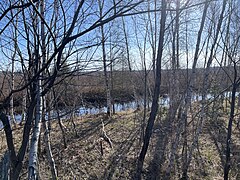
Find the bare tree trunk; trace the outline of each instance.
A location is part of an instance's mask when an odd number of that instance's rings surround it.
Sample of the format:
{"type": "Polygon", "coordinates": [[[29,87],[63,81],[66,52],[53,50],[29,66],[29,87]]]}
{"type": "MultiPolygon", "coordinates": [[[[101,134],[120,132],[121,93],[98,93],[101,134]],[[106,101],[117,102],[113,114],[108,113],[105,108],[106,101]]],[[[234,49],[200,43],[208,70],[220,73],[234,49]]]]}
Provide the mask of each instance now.
{"type": "MultiPolygon", "coordinates": [[[[185,38],[186,38],[185,42],[186,52],[187,70],[187,88],[186,93],[184,99],[184,105],[182,114],[183,128],[183,138],[182,157],[182,170],[185,166],[187,162],[188,144],[188,138],[187,140],[188,132],[188,123],[187,125],[188,119],[187,120],[188,109],[192,108],[191,107],[191,101],[192,93],[190,87],[189,78],[191,82],[191,78],[195,78],[190,75],[189,77],[189,55],[188,40],[188,25],[186,22],[186,31],[185,38]]],[[[200,44],[202,30],[204,23],[204,19],[202,15],[202,18],[199,31],[197,40],[197,44],[200,44]]],[[[188,17],[186,13],[185,20],[186,21],[188,21],[188,17]]],[[[193,72],[193,68],[197,68],[193,66],[191,72],[193,72]]],[[[204,10],[205,12],[205,7],[204,10]]],[[[197,50],[196,48],[195,51],[197,50]]],[[[195,57],[194,58],[195,60],[195,57]]]]}
{"type": "Polygon", "coordinates": [[[0,162],[0,179],[4,180],[8,180],[10,177],[10,155],[8,151],[6,151],[3,156],[0,162]]]}
{"type": "MultiPolygon", "coordinates": [[[[226,144],[226,152],[225,150],[226,157],[224,167],[224,180],[228,180],[229,178],[229,173],[231,166],[231,152],[232,136],[233,124],[235,116],[235,112],[236,104],[239,108],[239,104],[240,96],[237,97],[237,94],[236,94],[240,84],[240,80],[238,72],[239,72],[239,67],[238,63],[240,58],[239,57],[237,52],[240,49],[235,47],[239,47],[239,43],[240,37],[239,32],[233,33],[233,34],[237,35],[237,37],[235,41],[231,42],[230,37],[230,33],[229,35],[230,29],[231,19],[231,15],[234,14],[233,1],[229,1],[229,12],[229,17],[227,26],[227,30],[225,40],[225,44],[224,48],[226,51],[225,55],[227,60],[228,57],[229,62],[229,66],[232,62],[233,64],[233,79],[231,80],[232,84],[231,98],[230,107],[230,113],[228,123],[227,133],[226,144]],[[236,98],[239,98],[238,99],[238,103],[236,103],[236,98]]],[[[238,130],[239,128],[239,122],[236,123],[238,130]]],[[[236,24],[238,24],[236,29],[238,29],[239,25],[237,21],[236,24]]],[[[238,177],[235,178],[238,179],[238,177]]]]}
{"type": "MultiPolygon", "coordinates": [[[[143,77],[143,90],[144,88],[143,95],[143,116],[140,127],[141,130],[140,135],[141,133],[140,140],[140,144],[144,138],[145,135],[143,134],[146,132],[144,132],[146,124],[147,105],[148,97],[148,74],[146,62],[146,46],[147,40],[148,28],[146,28],[146,32],[144,33],[143,48],[141,46],[141,42],[140,44],[137,30],[137,25],[135,22],[135,34],[138,47],[141,59],[142,63],[141,61],[142,67],[142,71],[144,72],[143,77]]],[[[146,25],[147,26],[148,26],[147,22],[146,25]]]]}
{"type": "MultiPolygon", "coordinates": [[[[65,132],[65,127],[62,122],[60,115],[58,104],[58,102],[56,102],[56,107],[57,115],[58,123],[62,133],[62,137],[64,145],[64,148],[67,148],[67,144],[65,132]]],[[[53,91],[54,97],[56,100],[56,95],[54,90],[53,91]]]]}
{"type": "Polygon", "coordinates": [[[157,113],[159,104],[158,104],[160,92],[161,76],[161,65],[163,49],[164,37],[165,29],[166,17],[167,15],[166,10],[167,4],[166,0],[162,0],[161,23],[160,21],[160,35],[159,40],[157,57],[156,62],[156,74],[154,92],[153,99],[150,116],[148,120],[147,126],[145,131],[145,135],[143,144],[138,160],[136,176],[135,178],[139,180],[141,179],[141,174],[143,167],[144,160],[146,155],[150,140],[152,134],[152,130],[154,125],[154,123],[157,113]]]}
{"type": "Polygon", "coordinates": [[[44,141],[47,154],[48,161],[50,166],[52,177],[53,180],[57,180],[57,171],[55,163],[52,152],[51,148],[50,137],[50,130],[48,126],[47,128],[47,124],[46,121],[43,121],[44,137],[44,141]]]}
{"type": "MultiPolygon", "coordinates": [[[[42,97],[43,105],[43,111],[42,115],[43,115],[42,119],[44,134],[44,141],[45,147],[47,154],[47,158],[50,166],[52,177],[53,180],[57,180],[57,172],[54,159],[52,153],[50,141],[50,130],[48,126],[47,128],[46,115],[46,100],[45,96],[42,97]]],[[[42,61],[43,67],[46,63],[46,44],[45,39],[46,41],[45,30],[45,26],[43,20],[41,20],[41,29],[42,47],[42,61]]],[[[45,5],[44,0],[42,0],[40,6],[40,12],[42,17],[45,18],[45,5]]],[[[43,75],[44,76],[45,76],[46,72],[44,70],[43,75]]],[[[48,116],[48,121],[50,121],[49,118],[48,116]]]]}
{"type": "MultiPolygon", "coordinates": [[[[104,26],[102,25],[100,26],[101,34],[101,39],[103,60],[104,75],[105,81],[106,92],[107,102],[107,113],[110,117],[112,113],[111,98],[111,93],[110,89],[109,76],[107,70],[107,65],[106,50],[105,43],[106,39],[104,31],[104,26]]],[[[102,13],[104,12],[102,12],[104,0],[101,4],[101,2],[102,1],[98,0],[99,6],[100,17],[101,19],[103,15],[102,13]]]]}
{"type": "Polygon", "coordinates": [[[114,80],[113,82],[114,75],[113,70],[114,72],[114,58],[113,54],[112,39],[112,33],[110,29],[110,52],[109,51],[110,57],[110,75],[109,79],[110,83],[109,81],[110,87],[110,92],[111,102],[112,114],[115,114],[116,113],[115,108],[115,102],[114,98],[111,97],[113,97],[114,87],[114,80]]]}
{"type": "Polygon", "coordinates": [[[199,54],[201,40],[203,28],[205,23],[207,13],[208,5],[209,7],[209,3],[207,0],[205,1],[204,10],[202,16],[201,24],[199,29],[198,34],[196,46],[195,50],[193,63],[191,73],[189,81],[188,79],[187,91],[185,97],[185,106],[184,108],[182,117],[184,122],[184,143],[183,152],[184,156],[183,165],[183,173],[182,177],[186,179],[187,177],[188,166],[187,164],[188,160],[187,153],[187,115],[189,108],[191,104],[191,99],[193,90],[192,89],[194,80],[196,76],[196,67],[199,54]]]}
{"type": "MultiPolygon", "coordinates": [[[[11,90],[12,92],[15,88],[15,75],[14,73],[15,69],[15,65],[17,50],[17,42],[18,38],[17,40],[18,33],[17,29],[18,25],[18,15],[16,18],[16,22],[14,23],[13,21],[14,27],[15,25],[14,30],[13,38],[14,40],[14,48],[12,58],[12,63],[11,67],[12,65],[11,74],[11,90]]],[[[16,125],[16,122],[14,112],[14,97],[12,94],[10,101],[10,119],[13,124],[16,125]]],[[[13,18],[13,13],[11,10],[11,14],[13,18]]]]}
{"type": "Polygon", "coordinates": [[[172,32],[173,36],[172,43],[172,60],[171,77],[169,86],[170,88],[170,95],[169,93],[170,101],[169,114],[169,118],[168,120],[171,126],[169,127],[175,127],[174,121],[177,120],[177,124],[175,130],[169,132],[171,132],[170,137],[172,133],[173,135],[173,141],[171,147],[170,153],[169,164],[166,171],[165,179],[169,179],[171,174],[172,167],[174,164],[175,157],[176,153],[179,143],[182,130],[183,126],[182,128],[183,123],[181,118],[182,108],[179,108],[178,117],[176,120],[176,116],[178,108],[180,102],[179,87],[180,86],[179,79],[178,68],[179,70],[179,29],[180,9],[179,11],[180,5],[180,1],[178,0],[176,2],[176,14],[174,18],[175,22],[175,23],[172,24],[172,32]],[[174,136],[174,131],[176,132],[174,136]]]}
{"type": "Polygon", "coordinates": [[[26,107],[27,99],[26,95],[27,97],[27,92],[23,92],[24,94],[23,93],[22,106],[22,110],[21,114],[22,112],[21,118],[22,116],[20,124],[22,125],[24,121],[25,123],[26,119],[26,107]]]}
{"type": "Polygon", "coordinates": [[[34,124],[33,133],[30,145],[29,159],[28,172],[28,179],[38,179],[38,146],[39,138],[41,127],[40,123],[41,123],[42,110],[42,106],[41,89],[41,80],[37,80],[36,89],[37,90],[36,97],[36,102],[35,117],[34,124]]]}
{"type": "MultiPolygon", "coordinates": [[[[131,73],[133,72],[132,70],[132,66],[130,58],[130,52],[129,48],[128,35],[126,30],[126,26],[125,21],[123,16],[122,19],[123,28],[125,43],[126,49],[127,61],[128,67],[130,74],[133,74],[131,73]]],[[[133,92],[133,96],[138,106],[138,101],[137,96],[136,89],[134,81],[134,77],[133,79],[132,75],[130,76],[130,80],[133,92]]]]}
{"type": "Polygon", "coordinates": [[[38,172],[37,168],[38,162],[38,144],[41,127],[40,123],[41,123],[42,110],[42,106],[41,89],[41,80],[38,80],[36,87],[37,92],[36,97],[36,102],[35,117],[34,124],[33,133],[30,146],[29,159],[29,160],[28,179],[37,179],[38,177],[38,172]]]}
{"type": "MultiPolygon", "coordinates": [[[[151,2],[152,1],[148,0],[148,19],[150,27],[149,32],[148,30],[150,38],[150,43],[152,51],[152,65],[153,75],[155,79],[156,69],[156,57],[157,35],[157,11],[154,11],[154,22],[151,21],[153,21],[151,15],[150,8],[151,10],[151,2]]],[[[154,0],[154,10],[158,9],[157,8],[157,0],[154,0]]]]}
{"type": "Polygon", "coordinates": [[[232,91],[231,99],[230,110],[231,108],[230,113],[230,115],[228,123],[227,135],[226,144],[226,158],[224,168],[224,180],[228,180],[229,173],[230,167],[230,149],[232,132],[232,125],[234,118],[235,112],[234,114],[235,109],[236,93],[238,87],[238,83],[237,85],[236,82],[233,84],[232,91]]]}
{"type": "MultiPolygon", "coordinates": [[[[41,87],[38,87],[39,91],[38,89],[39,92],[37,96],[37,100],[36,111],[35,120],[34,124],[33,133],[30,146],[29,159],[28,175],[28,179],[38,179],[38,144],[40,131],[41,127],[40,123],[41,119],[42,103],[40,95],[40,88],[41,87]]],[[[40,83],[39,83],[39,86],[42,84],[40,83]]]]}
{"type": "Polygon", "coordinates": [[[197,126],[196,132],[194,136],[193,141],[190,147],[190,151],[189,151],[187,164],[185,166],[183,170],[182,177],[182,179],[187,179],[187,171],[192,159],[192,155],[197,143],[198,143],[199,136],[201,132],[204,118],[205,118],[205,108],[206,102],[207,88],[209,84],[208,78],[209,76],[210,71],[210,67],[212,63],[214,54],[214,48],[216,47],[219,34],[221,29],[223,18],[223,17],[227,2],[227,0],[223,0],[223,4],[221,12],[217,25],[216,34],[214,38],[213,45],[212,43],[210,54],[207,63],[206,72],[205,70],[203,86],[202,91],[203,89],[202,99],[201,116],[198,122],[196,128],[197,126]]]}
{"type": "MultiPolygon", "coordinates": [[[[41,125],[40,125],[42,117],[42,106],[43,104],[41,95],[42,89],[42,82],[41,78],[38,79],[34,81],[35,86],[36,102],[35,115],[33,131],[32,137],[30,145],[29,157],[28,170],[28,179],[32,179],[33,180],[38,179],[39,176],[38,171],[38,149],[39,137],[41,130],[41,125]]],[[[42,66],[42,64],[39,53],[39,42],[35,42],[36,46],[34,52],[34,73],[36,74],[42,66]]],[[[33,21],[33,26],[35,26],[35,31],[37,34],[39,27],[38,29],[39,22],[38,17],[36,12],[35,11],[34,23],[33,21]]],[[[40,5],[41,6],[43,5],[44,1],[45,0],[41,0],[40,5]]],[[[39,4],[35,5],[38,9],[39,5],[39,4]]],[[[40,77],[42,77],[42,73],[41,72],[40,77]]]]}
{"type": "MultiPolygon", "coordinates": [[[[14,98],[12,94],[10,102],[10,118],[11,122],[15,125],[16,123],[14,113],[14,98]]],[[[15,51],[14,54],[12,58],[12,64],[11,79],[12,77],[11,82],[11,90],[14,90],[14,67],[15,55],[15,51]]]]}

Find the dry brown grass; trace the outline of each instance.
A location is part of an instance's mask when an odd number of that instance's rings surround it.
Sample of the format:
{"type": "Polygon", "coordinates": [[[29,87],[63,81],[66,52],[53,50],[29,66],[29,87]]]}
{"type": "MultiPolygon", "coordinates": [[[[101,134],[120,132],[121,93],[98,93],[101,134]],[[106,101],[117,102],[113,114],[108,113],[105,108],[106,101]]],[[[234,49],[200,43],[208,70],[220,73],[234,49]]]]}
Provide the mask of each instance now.
{"type": "MultiPolygon", "coordinates": [[[[57,167],[59,179],[114,179],[132,179],[135,171],[136,161],[140,148],[140,123],[143,117],[141,112],[126,111],[118,113],[108,120],[104,114],[96,115],[88,115],[74,119],[76,126],[76,132],[74,131],[73,126],[70,120],[64,120],[63,122],[66,128],[67,148],[64,148],[62,141],[62,135],[57,121],[52,121],[51,141],[53,154],[57,167]],[[103,141],[103,150],[104,154],[102,156],[100,149],[101,119],[104,119],[105,129],[108,135],[111,139],[114,146],[112,150],[107,143],[103,141]]],[[[203,129],[198,146],[200,150],[194,152],[192,162],[189,171],[189,179],[195,179],[218,180],[223,179],[223,171],[221,159],[222,157],[217,146],[220,147],[221,152],[223,152],[225,139],[224,132],[226,124],[226,118],[220,118],[216,121],[206,120],[203,129]]],[[[143,179],[149,179],[152,173],[157,173],[152,171],[151,164],[156,157],[156,153],[161,153],[159,147],[164,137],[161,133],[164,132],[163,120],[157,120],[154,130],[153,137],[146,157],[143,174],[143,179]]],[[[50,179],[51,175],[42,138],[41,139],[41,152],[39,155],[39,167],[41,179],[50,179]]],[[[165,152],[164,158],[159,160],[162,164],[160,171],[160,177],[164,176],[165,171],[168,164],[169,150],[174,136],[168,134],[166,144],[163,143],[165,152]]],[[[178,167],[179,160],[181,163],[181,150],[182,144],[179,143],[178,158],[175,162],[175,166],[171,175],[171,179],[178,179],[181,172],[181,167],[178,167]]],[[[14,141],[17,147],[20,147],[22,126],[18,126],[14,131],[14,141]]],[[[2,130],[0,132],[0,156],[2,156],[6,149],[5,136],[2,130]]],[[[231,179],[237,179],[237,169],[240,158],[234,155],[235,160],[231,173],[231,179]]],[[[239,132],[234,126],[234,143],[240,136],[239,132]]],[[[27,169],[27,158],[22,173],[22,180],[26,175],[27,169]]],[[[189,142],[192,137],[189,133],[189,142]]]]}

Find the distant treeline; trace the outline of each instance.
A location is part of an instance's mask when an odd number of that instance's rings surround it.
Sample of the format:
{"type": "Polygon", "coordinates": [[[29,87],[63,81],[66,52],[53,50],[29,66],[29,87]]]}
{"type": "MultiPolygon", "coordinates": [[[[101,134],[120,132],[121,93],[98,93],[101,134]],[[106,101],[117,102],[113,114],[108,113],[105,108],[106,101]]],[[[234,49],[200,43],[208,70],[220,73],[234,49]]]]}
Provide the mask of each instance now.
{"type": "MultiPolygon", "coordinates": [[[[86,72],[66,74],[59,76],[54,87],[54,91],[56,94],[55,101],[60,106],[87,105],[101,106],[106,104],[106,98],[104,76],[103,72],[99,71],[97,72],[86,72]]],[[[145,93],[145,82],[147,82],[146,97],[151,99],[154,83],[154,75],[153,71],[147,71],[147,75],[144,71],[114,71],[108,73],[111,83],[111,91],[112,101],[120,103],[132,101],[136,98],[143,98],[145,93]],[[146,77],[147,81],[144,81],[146,77]]],[[[188,69],[166,70],[165,68],[162,72],[161,95],[169,94],[171,85],[173,78],[173,73],[175,73],[177,78],[175,81],[178,85],[178,92],[181,94],[185,93],[188,83],[189,78],[193,70],[188,69]]],[[[208,88],[208,93],[220,92],[225,89],[226,91],[230,84],[234,71],[233,67],[212,67],[210,70],[209,81],[211,82],[208,88]]],[[[11,72],[1,72],[0,75],[0,100],[2,101],[10,91],[11,77],[11,72]]],[[[195,73],[196,73],[192,89],[194,93],[201,93],[204,81],[205,68],[198,68],[195,73]]],[[[15,89],[17,89],[24,85],[24,80],[26,77],[21,73],[19,72],[15,74],[15,89]]],[[[20,91],[14,95],[14,102],[15,106],[21,105],[22,97],[25,92],[20,91]]]]}

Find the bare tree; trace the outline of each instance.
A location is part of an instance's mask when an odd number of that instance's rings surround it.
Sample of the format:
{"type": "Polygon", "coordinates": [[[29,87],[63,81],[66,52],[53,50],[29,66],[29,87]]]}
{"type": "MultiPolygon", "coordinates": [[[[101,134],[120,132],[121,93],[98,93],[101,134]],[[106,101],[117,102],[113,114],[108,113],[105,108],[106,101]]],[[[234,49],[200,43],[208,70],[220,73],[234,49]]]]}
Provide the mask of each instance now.
{"type": "Polygon", "coordinates": [[[183,150],[184,154],[183,167],[183,173],[182,177],[185,178],[187,178],[187,168],[188,170],[187,159],[187,115],[189,111],[189,108],[191,104],[191,100],[193,91],[192,86],[193,88],[193,83],[196,76],[196,67],[198,59],[202,34],[205,23],[207,12],[209,4],[206,0],[205,3],[200,26],[198,33],[194,56],[193,63],[191,71],[191,74],[187,83],[187,88],[185,98],[185,106],[183,111],[182,118],[184,125],[184,145],[183,150]]]}
{"type": "Polygon", "coordinates": [[[239,27],[239,16],[237,12],[236,11],[235,7],[238,7],[239,3],[233,3],[235,2],[230,0],[228,10],[229,8],[229,15],[228,13],[229,18],[227,22],[227,27],[225,37],[226,38],[222,37],[223,41],[223,51],[230,65],[232,66],[233,70],[232,77],[228,72],[226,77],[230,78],[231,84],[231,93],[230,110],[227,128],[226,145],[226,149],[225,153],[226,155],[224,165],[224,180],[230,179],[229,178],[229,173],[231,169],[231,151],[232,153],[234,149],[233,146],[233,140],[232,136],[233,128],[233,124],[236,113],[237,90],[238,90],[240,84],[239,69],[238,64],[240,59],[239,58],[240,36],[238,32],[236,31],[239,27]],[[229,29],[230,29],[234,30],[230,32],[229,29]],[[232,19],[233,21],[229,20],[232,19]]]}
{"type": "Polygon", "coordinates": [[[141,38],[138,35],[138,30],[139,32],[138,26],[138,22],[134,18],[135,32],[136,40],[139,51],[140,58],[141,60],[141,64],[142,68],[141,71],[143,71],[142,84],[143,82],[143,117],[141,121],[140,129],[141,129],[140,141],[141,143],[144,138],[144,132],[146,124],[147,108],[148,94],[149,96],[148,89],[148,79],[149,71],[147,70],[148,68],[146,63],[147,49],[146,44],[147,44],[148,26],[148,22],[145,22],[146,29],[142,31],[144,31],[141,38]],[[139,39],[143,39],[142,45],[139,41],[139,39]]]}
{"type": "MultiPolygon", "coordinates": [[[[12,57],[12,62],[11,67],[12,65],[11,72],[11,90],[14,90],[15,82],[14,84],[15,80],[15,75],[14,77],[15,69],[15,63],[17,52],[17,38],[18,34],[17,30],[18,24],[18,19],[16,15],[15,25],[13,22],[13,26],[16,26],[13,28],[14,34],[13,32],[14,46],[12,57]]],[[[10,115],[11,123],[12,121],[15,125],[16,124],[14,112],[14,97],[12,94],[10,102],[10,115]]],[[[13,12],[11,10],[11,16],[13,16],[13,12]]]]}
{"type": "MultiPolygon", "coordinates": [[[[47,106],[46,99],[47,95],[42,97],[42,123],[44,131],[44,136],[45,148],[47,153],[48,161],[50,166],[52,177],[53,180],[56,180],[57,178],[57,172],[55,162],[52,153],[50,141],[50,130],[48,125],[46,121],[46,110],[47,106]]],[[[41,20],[41,38],[42,44],[41,48],[42,54],[42,65],[44,66],[46,62],[46,38],[45,25],[43,20],[41,20]]],[[[43,0],[41,0],[40,5],[40,9],[41,17],[45,19],[45,1],[43,0]]],[[[58,2],[54,1],[54,9],[56,9],[57,3],[58,2]]],[[[45,77],[47,72],[46,71],[43,71],[43,77],[45,77]]],[[[50,117],[48,115],[48,121],[50,121],[50,117]]],[[[41,81],[43,81],[42,79],[41,81]]]]}
{"type": "MultiPolygon", "coordinates": [[[[63,18],[63,27],[61,22],[58,21],[56,26],[62,26],[55,29],[61,31],[61,35],[55,36],[49,24],[54,23],[54,18],[50,19],[50,20],[42,16],[36,3],[40,1],[30,1],[29,3],[21,2],[19,5],[14,3],[15,4],[6,3],[4,8],[1,8],[1,13],[0,20],[4,20],[5,24],[0,30],[0,35],[2,35],[9,26],[9,24],[18,13],[23,23],[18,27],[22,29],[21,36],[24,38],[25,46],[21,46],[19,40],[17,49],[22,68],[26,70],[26,81],[18,88],[11,91],[2,101],[0,109],[0,118],[3,123],[9,152],[10,152],[11,170],[11,179],[18,179],[22,169],[24,159],[28,145],[29,140],[31,136],[32,124],[34,127],[32,137],[32,141],[30,146],[29,177],[37,178],[37,145],[40,129],[39,123],[41,119],[42,104],[42,99],[54,86],[60,70],[63,68],[62,55],[66,49],[73,52],[80,52],[72,49],[68,49],[70,44],[79,40],[78,43],[80,42],[82,37],[105,24],[110,22],[115,19],[122,16],[135,8],[144,1],[136,1],[132,0],[127,2],[121,1],[117,2],[104,13],[101,18],[95,19],[87,19],[92,23],[81,28],[79,28],[86,19],[90,16],[84,16],[85,11],[90,11],[94,8],[90,8],[94,4],[87,4],[84,0],[77,2],[73,12],[73,4],[68,4],[64,1],[58,0],[63,18]],[[12,130],[5,112],[5,108],[9,102],[12,95],[25,90],[28,89],[27,108],[26,112],[27,116],[23,131],[20,147],[18,151],[15,150],[15,143],[14,145],[12,130]],[[34,16],[35,13],[35,19],[44,23],[47,32],[49,36],[46,42],[47,46],[51,50],[47,56],[45,64],[43,64],[42,57],[44,53],[44,50],[40,51],[42,44],[38,23],[32,23],[34,16]],[[44,71],[52,66],[53,71],[45,77],[42,83],[44,71]],[[13,16],[13,18],[8,19],[8,14],[13,8],[18,10],[13,16]],[[66,13],[68,12],[71,10],[69,23],[66,23],[66,13]],[[72,8],[66,10],[64,7],[64,3],[72,8]]],[[[53,2],[49,3],[52,5],[53,2]]]]}
{"type": "Polygon", "coordinates": [[[154,90],[153,98],[150,116],[148,120],[147,126],[145,131],[145,135],[143,144],[139,157],[137,166],[136,179],[141,179],[141,174],[145,157],[149,144],[150,139],[152,134],[152,131],[154,124],[155,119],[157,114],[158,108],[158,102],[160,93],[161,77],[161,65],[163,50],[164,37],[165,29],[166,18],[167,14],[166,12],[167,6],[167,2],[164,0],[162,0],[161,23],[160,21],[160,35],[159,39],[157,56],[156,63],[156,74],[154,90]]]}
{"type": "MultiPolygon", "coordinates": [[[[227,1],[223,0],[223,3],[220,16],[217,25],[216,34],[215,34],[213,42],[210,50],[210,54],[208,58],[207,65],[204,77],[203,88],[202,102],[201,115],[200,119],[197,123],[196,127],[197,127],[192,144],[191,143],[190,150],[188,156],[188,160],[187,164],[183,170],[183,174],[182,176],[183,178],[187,178],[187,170],[192,158],[192,154],[194,149],[195,149],[196,145],[198,142],[199,136],[201,132],[203,124],[203,122],[205,114],[206,99],[207,91],[209,83],[208,79],[210,71],[210,67],[213,61],[215,50],[214,50],[217,44],[218,37],[220,32],[223,20],[224,12],[226,7],[227,1]]],[[[205,6],[206,8],[206,5],[205,6]]],[[[196,54],[196,51],[195,52],[196,54]]]]}
{"type": "MultiPolygon", "coordinates": [[[[103,67],[104,71],[104,75],[106,91],[107,107],[107,113],[110,117],[112,113],[111,97],[110,84],[109,74],[107,70],[107,57],[105,44],[106,40],[106,38],[104,30],[104,25],[102,25],[100,26],[101,36],[102,52],[103,67]]],[[[103,12],[104,2],[106,1],[102,1],[98,0],[99,8],[100,17],[102,20],[103,16],[103,12]]]]}
{"type": "MultiPolygon", "coordinates": [[[[34,88],[33,90],[35,95],[34,96],[35,102],[36,100],[35,115],[33,133],[31,140],[29,154],[28,177],[28,179],[38,179],[39,177],[37,165],[38,165],[38,145],[39,137],[41,129],[41,125],[40,125],[42,117],[43,102],[43,98],[41,97],[42,87],[42,73],[40,73],[39,78],[40,79],[36,79],[33,83],[34,88]]],[[[36,73],[42,68],[42,64],[43,60],[40,56],[40,45],[37,41],[36,44],[34,51],[33,61],[34,65],[33,73],[35,74],[36,73]]],[[[36,11],[33,15],[33,25],[36,32],[37,34],[39,29],[38,27],[39,25],[39,20],[36,11]]],[[[36,4],[36,9],[40,8],[39,7],[39,6],[43,6],[44,1],[42,0],[41,2],[36,4]]]]}

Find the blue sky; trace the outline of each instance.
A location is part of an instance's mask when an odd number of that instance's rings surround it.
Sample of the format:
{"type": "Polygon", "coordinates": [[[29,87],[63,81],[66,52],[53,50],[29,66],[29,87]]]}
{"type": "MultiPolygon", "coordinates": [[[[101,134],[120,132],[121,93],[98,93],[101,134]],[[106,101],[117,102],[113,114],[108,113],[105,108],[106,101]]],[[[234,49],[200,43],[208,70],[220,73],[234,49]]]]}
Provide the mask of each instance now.
{"type": "MultiPolygon", "coordinates": [[[[131,17],[124,17],[128,37],[131,60],[135,69],[141,69],[143,60],[140,51],[144,49],[144,39],[147,31],[146,53],[145,57],[148,68],[152,67],[152,51],[149,40],[150,20],[154,23],[154,13],[150,13],[150,19],[148,19],[148,14],[142,14],[131,17]]],[[[203,5],[183,11],[180,17],[180,64],[182,68],[186,68],[188,64],[190,69],[195,47],[197,34],[199,27],[203,5]],[[187,63],[186,47],[186,27],[187,29],[187,38],[189,63],[187,63]]],[[[78,58],[81,59],[79,65],[86,68],[88,70],[92,68],[101,69],[102,63],[102,52],[100,44],[101,36],[99,27],[80,37],[73,43],[66,46],[65,53],[72,48],[72,52],[78,50],[78,52],[72,54],[69,60],[71,62],[78,58]],[[82,49],[82,48],[94,45],[94,46],[88,49],[82,49]]],[[[106,37],[106,47],[108,54],[108,58],[110,58],[110,52],[115,52],[114,57],[120,56],[116,62],[124,58],[126,52],[123,33],[122,18],[118,18],[104,26],[106,37]]],[[[53,16],[54,8],[52,4],[52,0],[48,0],[46,6],[46,21],[56,35],[57,44],[61,42],[60,41],[64,35],[64,24],[68,28],[72,20],[73,14],[76,8],[77,1],[64,1],[63,7],[66,18],[64,22],[63,10],[59,7],[59,16],[57,17],[57,29],[54,29],[51,24],[51,20],[53,16]]],[[[73,35],[83,31],[91,26],[99,18],[98,6],[97,1],[86,1],[80,13],[77,25],[73,31],[73,35]]],[[[10,67],[12,54],[14,45],[12,41],[8,42],[12,32],[12,23],[9,26],[0,37],[0,43],[1,47],[0,54],[0,69],[10,67]]],[[[28,55],[26,47],[26,40],[24,39],[26,35],[25,30],[23,27],[22,14],[19,15],[18,32],[18,45],[23,56],[28,60],[28,55]]],[[[169,11],[168,13],[168,19],[166,32],[163,64],[167,67],[171,58],[171,36],[169,23],[171,20],[169,11]]],[[[209,24],[213,8],[211,6],[208,13],[208,20],[205,26],[202,41],[203,43],[208,34],[209,24]]],[[[204,51],[199,55],[199,67],[204,65],[205,56],[204,51]]],[[[30,32],[33,30],[29,14],[29,9],[24,12],[28,18],[28,24],[30,32]]],[[[107,12],[112,5],[111,1],[104,3],[104,12],[107,12]]],[[[159,16],[160,12],[157,12],[157,38],[158,36],[160,18],[159,16]]],[[[8,17],[5,17],[0,23],[0,27],[3,27],[7,23],[8,17]]],[[[139,6],[139,10],[147,9],[146,4],[139,6]]],[[[221,47],[216,56],[219,60],[221,56],[221,47]]],[[[49,48],[50,55],[53,50],[53,45],[51,42],[49,48]]],[[[110,16],[114,13],[112,9],[106,17],[110,16]]],[[[217,65],[216,60],[213,65],[217,65]]],[[[16,64],[17,68],[19,65],[17,62],[16,64]]],[[[7,16],[11,16],[10,12],[7,16]]],[[[192,4],[196,3],[194,0],[192,4]]],[[[182,1],[183,4],[186,1],[182,1]]]]}

